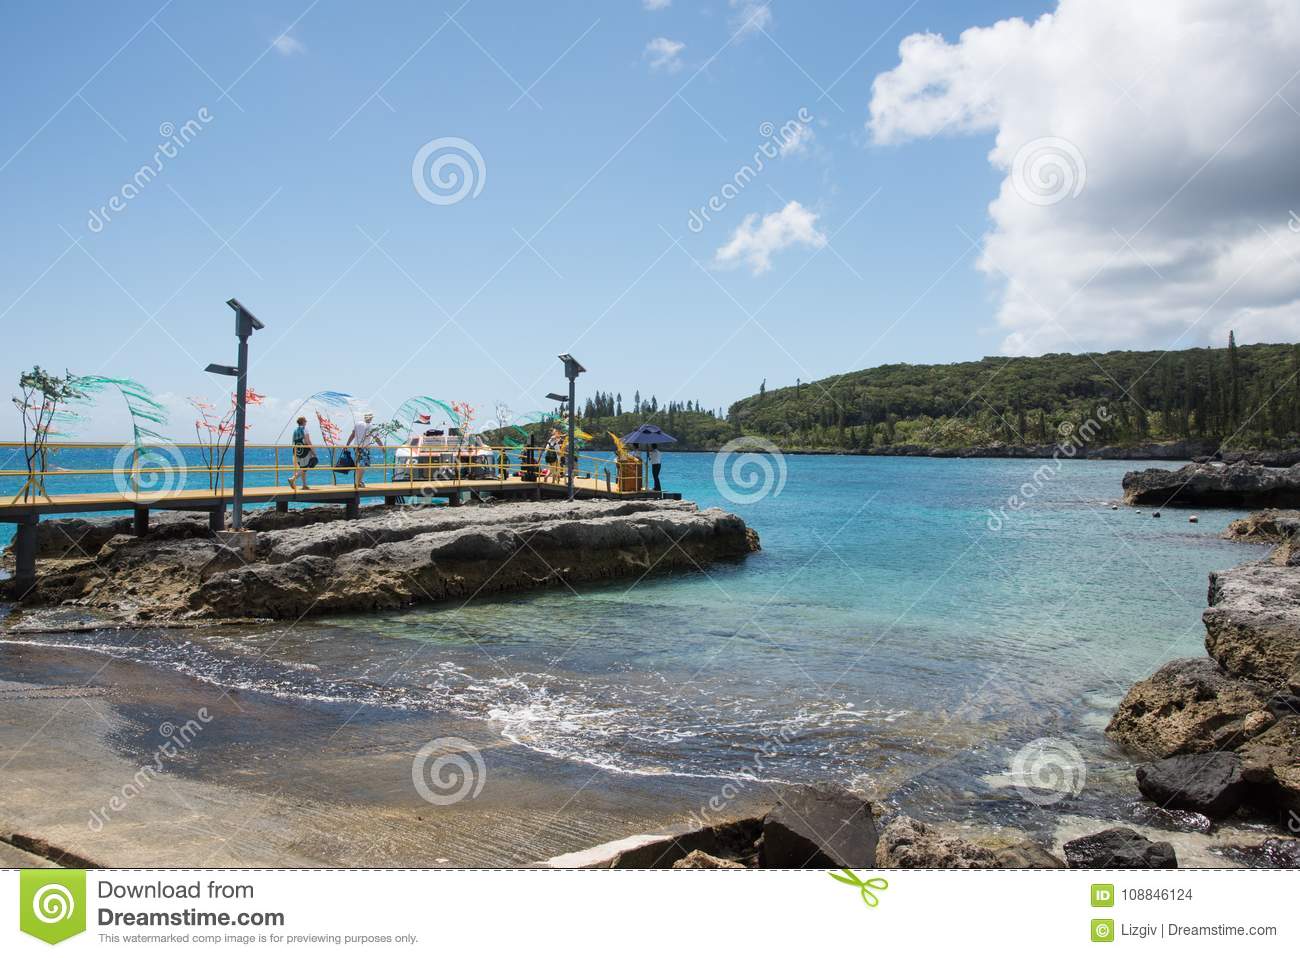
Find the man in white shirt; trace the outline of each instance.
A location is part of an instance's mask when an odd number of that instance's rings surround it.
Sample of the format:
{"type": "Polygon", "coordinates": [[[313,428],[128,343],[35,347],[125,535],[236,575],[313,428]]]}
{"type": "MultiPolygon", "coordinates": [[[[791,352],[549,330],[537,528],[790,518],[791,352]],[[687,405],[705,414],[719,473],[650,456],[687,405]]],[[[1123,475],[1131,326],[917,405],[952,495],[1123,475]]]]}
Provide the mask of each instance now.
{"type": "Polygon", "coordinates": [[[660,477],[661,461],[661,454],[657,445],[651,445],[648,455],[648,459],[651,466],[654,491],[661,491],[660,477]]]}
{"type": "Polygon", "coordinates": [[[364,487],[364,469],[371,464],[371,455],[369,447],[374,441],[373,428],[374,413],[367,411],[364,415],[362,421],[355,424],[346,444],[352,450],[357,472],[357,487],[364,487]]]}

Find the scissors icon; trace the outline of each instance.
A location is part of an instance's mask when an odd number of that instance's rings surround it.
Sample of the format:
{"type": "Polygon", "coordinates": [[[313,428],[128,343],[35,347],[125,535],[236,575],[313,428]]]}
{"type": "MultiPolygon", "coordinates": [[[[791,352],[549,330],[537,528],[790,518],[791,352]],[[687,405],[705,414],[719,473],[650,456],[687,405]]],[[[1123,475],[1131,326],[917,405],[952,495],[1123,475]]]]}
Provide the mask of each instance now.
{"type": "Polygon", "coordinates": [[[887,880],[881,877],[873,877],[865,880],[861,879],[848,868],[842,868],[843,874],[830,873],[830,877],[842,883],[858,888],[863,901],[868,907],[877,907],[881,901],[875,892],[887,890],[889,886],[887,880]]]}

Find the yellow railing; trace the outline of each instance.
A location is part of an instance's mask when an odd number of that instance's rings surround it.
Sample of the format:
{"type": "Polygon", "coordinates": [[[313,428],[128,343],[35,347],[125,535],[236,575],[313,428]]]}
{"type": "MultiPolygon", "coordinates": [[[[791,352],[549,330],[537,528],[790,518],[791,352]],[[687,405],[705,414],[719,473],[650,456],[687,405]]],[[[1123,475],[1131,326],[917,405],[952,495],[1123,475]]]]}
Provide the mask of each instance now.
{"type": "MultiPolygon", "coordinates": [[[[470,444],[409,446],[405,444],[356,447],[317,445],[311,447],[319,462],[307,472],[308,476],[323,471],[347,475],[345,484],[358,488],[371,481],[408,484],[413,491],[426,484],[455,485],[472,480],[509,480],[563,484],[566,480],[564,454],[542,447],[513,447],[470,444]],[[354,464],[338,465],[345,451],[354,464]]],[[[60,442],[47,447],[49,462],[57,462],[60,452],[102,452],[109,456],[113,467],[56,467],[43,470],[0,468],[0,482],[10,478],[24,481],[12,499],[7,492],[0,501],[16,502],[50,498],[46,483],[83,478],[114,477],[117,489],[139,492],[143,483],[151,488],[157,479],[171,482],[176,490],[201,489],[204,485],[191,485],[191,477],[202,476],[209,490],[223,495],[229,477],[233,477],[233,447],[226,448],[200,443],[151,443],[141,446],[86,442],[60,442]]],[[[281,486],[298,471],[293,444],[246,443],[244,470],[246,487],[265,485],[281,486]]],[[[599,488],[618,489],[618,459],[579,451],[576,457],[575,478],[594,480],[599,488]]],[[[24,465],[25,447],[20,442],[0,442],[0,463],[24,465]]]]}

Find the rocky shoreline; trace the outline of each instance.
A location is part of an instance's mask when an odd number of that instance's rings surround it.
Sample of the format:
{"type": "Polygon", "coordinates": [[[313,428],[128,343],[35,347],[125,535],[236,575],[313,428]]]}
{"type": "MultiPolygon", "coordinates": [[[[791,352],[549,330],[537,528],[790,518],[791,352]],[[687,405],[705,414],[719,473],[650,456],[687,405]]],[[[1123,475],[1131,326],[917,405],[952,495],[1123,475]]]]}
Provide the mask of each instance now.
{"type": "MultiPolygon", "coordinates": [[[[1207,608],[1204,612],[1207,658],[1174,660],[1133,686],[1118,707],[1106,731],[1111,739],[1151,759],[1136,771],[1140,793],[1161,806],[1201,814],[1216,822],[1238,814],[1270,822],[1285,834],[1300,835],[1300,563],[1296,550],[1300,514],[1268,511],[1233,522],[1224,537],[1244,541],[1277,543],[1270,557],[1211,574],[1207,608]]],[[[1300,842],[1291,842],[1291,862],[1300,866],[1300,842]]]]}
{"type": "MultiPolygon", "coordinates": [[[[235,619],[284,619],[325,613],[374,611],[495,593],[699,568],[713,562],[739,559],[759,548],[757,534],[737,516],[716,509],[700,510],[692,502],[654,501],[619,502],[594,501],[490,504],[452,509],[418,506],[375,506],[350,521],[335,507],[248,513],[245,527],[257,531],[255,553],[251,561],[219,546],[208,530],[206,515],[166,514],[141,538],[130,534],[130,519],[53,519],[39,524],[37,584],[20,596],[6,626],[12,629],[67,628],[135,624],[174,625],[235,619]]],[[[1,582],[12,594],[17,585],[1,582]]]]}
{"type": "Polygon", "coordinates": [[[1136,505],[1145,504],[1160,506],[1174,505],[1247,508],[1300,506],[1300,466],[1280,468],[1244,462],[1228,464],[1217,462],[1191,463],[1175,471],[1153,468],[1126,474],[1121,482],[1125,502],[1136,505]]]}

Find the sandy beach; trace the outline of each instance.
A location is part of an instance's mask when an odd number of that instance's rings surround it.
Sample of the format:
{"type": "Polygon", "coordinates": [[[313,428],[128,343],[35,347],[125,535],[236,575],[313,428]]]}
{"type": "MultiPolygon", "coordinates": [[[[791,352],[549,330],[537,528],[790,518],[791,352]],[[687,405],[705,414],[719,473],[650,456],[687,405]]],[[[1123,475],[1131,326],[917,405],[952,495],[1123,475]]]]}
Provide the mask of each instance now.
{"type": "MultiPolygon", "coordinates": [[[[541,755],[496,736],[485,723],[400,710],[291,700],[223,690],[201,681],[93,654],[9,645],[4,650],[7,680],[0,682],[0,763],[6,784],[0,799],[0,852],[6,866],[31,866],[41,859],[25,850],[41,842],[80,859],[109,867],[450,867],[524,865],[637,833],[685,824],[682,813],[717,795],[721,780],[665,776],[626,776],[541,755]],[[464,738],[480,751],[487,770],[482,790],[473,800],[441,807],[424,802],[412,784],[412,758],[427,740],[450,736],[464,738]],[[211,718],[184,748],[154,771],[157,748],[203,708],[211,718]]],[[[735,800],[727,809],[743,815],[759,800],[735,800]]]]}

